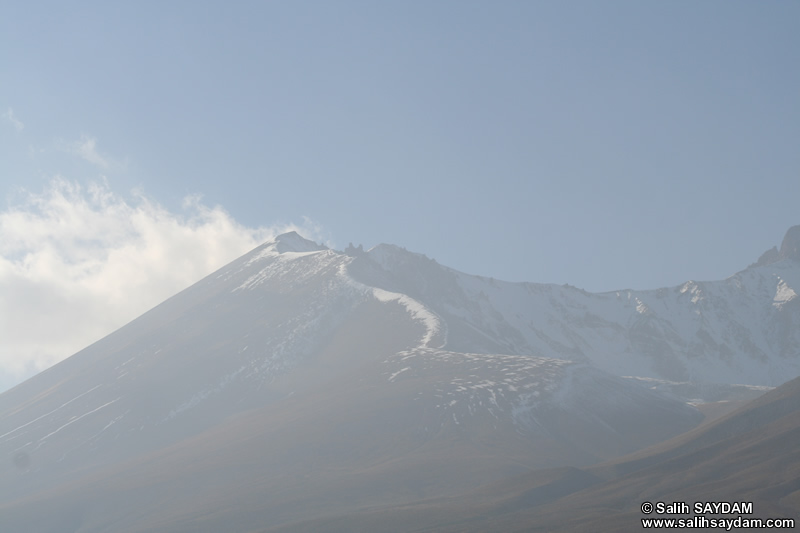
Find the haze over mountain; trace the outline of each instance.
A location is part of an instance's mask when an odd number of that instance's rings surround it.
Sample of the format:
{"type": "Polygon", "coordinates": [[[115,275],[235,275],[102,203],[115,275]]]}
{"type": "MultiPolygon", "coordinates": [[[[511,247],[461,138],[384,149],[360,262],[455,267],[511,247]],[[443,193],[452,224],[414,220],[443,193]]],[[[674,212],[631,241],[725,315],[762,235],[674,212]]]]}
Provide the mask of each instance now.
{"type": "Polygon", "coordinates": [[[800,282],[800,227],[790,228],[780,250],[769,251],[753,265],[721,282],[687,282],[675,288],[593,294],[567,286],[503,282],[460,273],[423,256],[389,245],[336,252],[289,232],[261,246],[64,361],[0,396],[0,522],[5,531],[247,531],[355,511],[363,507],[458,495],[472,487],[538,468],[586,466],[631,452],[689,430],[704,418],[694,406],[705,401],[753,396],[799,374],[800,314],[795,292],[800,282]]]}

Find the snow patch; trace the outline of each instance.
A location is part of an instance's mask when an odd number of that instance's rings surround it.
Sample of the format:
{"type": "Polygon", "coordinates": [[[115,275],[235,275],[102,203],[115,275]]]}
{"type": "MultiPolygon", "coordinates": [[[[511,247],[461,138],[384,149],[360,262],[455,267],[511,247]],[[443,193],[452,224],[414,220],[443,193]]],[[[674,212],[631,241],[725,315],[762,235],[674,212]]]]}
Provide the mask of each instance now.
{"type": "Polygon", "coordinates": [[[782,279],[778,276],[778,283],[775,295],[773,299],[773,306],[779,309],[792,300],[797,297],[796,292],[782,279]]]}

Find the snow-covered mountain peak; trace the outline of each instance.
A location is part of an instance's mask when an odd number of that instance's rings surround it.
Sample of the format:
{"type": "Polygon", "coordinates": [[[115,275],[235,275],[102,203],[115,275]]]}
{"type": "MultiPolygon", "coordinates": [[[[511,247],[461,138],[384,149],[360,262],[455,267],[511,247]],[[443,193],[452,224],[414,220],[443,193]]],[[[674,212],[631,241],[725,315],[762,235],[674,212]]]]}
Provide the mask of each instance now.
{"type": "Polygon", "coordinates": [[[292,231],[276,236],[272,244],[273,249],[279,253],[293,252],[300,253],[322,251],[329,248],[304,238],[295,231],[292,231]]]}

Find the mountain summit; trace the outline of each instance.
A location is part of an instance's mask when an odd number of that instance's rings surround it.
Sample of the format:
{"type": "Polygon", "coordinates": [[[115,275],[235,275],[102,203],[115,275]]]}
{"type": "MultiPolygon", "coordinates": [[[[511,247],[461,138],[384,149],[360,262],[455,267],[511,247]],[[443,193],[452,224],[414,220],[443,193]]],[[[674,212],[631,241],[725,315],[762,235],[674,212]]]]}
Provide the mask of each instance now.
{"type": "Polygon", "coordinates": [[[800,226],[792,226],[786,233],[782,242],[780,250],[776,247],[773,247],[762,254],[756,263],[750,266],[765,266],[783,260],[800,261],[800,226]]]}
{"type": "Polygon", "coordinates": [[[271,245],[280,253],[292,252],[301,253],[321,251],[327,249],[327,247],[306,239],[301,236],[295,231],[291,231],[277,236],[272,243],[266,243],[266,245],[271,245]]]}
{"type": "Polygon", "coordinates": [[[800,261],[800,225],[797,225],[790,228],[787,232],[782,242],[780,252],[780,258],[800,261]]]}

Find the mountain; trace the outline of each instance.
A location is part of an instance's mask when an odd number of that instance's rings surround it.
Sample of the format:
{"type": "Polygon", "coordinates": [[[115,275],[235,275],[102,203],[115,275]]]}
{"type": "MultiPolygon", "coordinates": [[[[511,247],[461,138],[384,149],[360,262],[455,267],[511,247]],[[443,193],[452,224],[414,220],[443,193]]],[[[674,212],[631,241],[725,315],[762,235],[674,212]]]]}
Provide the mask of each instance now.
{"type": "Polygon", "coordinates": [[[792,239],[777,253],[722,282],[694,283],[671,289],[592,294],[570,287],[498,281],[459,273],[423,256],[389,245],[336,252],[290,232],[262,245],[63,362],[0,395],[0,491],[0,527],[4,531],[251,531],[355,512],[362,508],[457,496],[468,488],[542,468],[588,466],[646,447],[695,427],[704,417],[694,405],[760,394],[764,389],[732,386],[732,382],[771,385],[797,374],[798,313],[794,292],[800,273],[792,239]]]}

